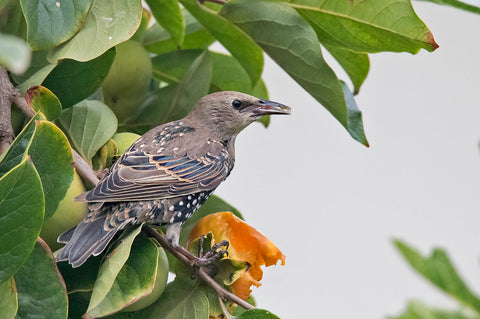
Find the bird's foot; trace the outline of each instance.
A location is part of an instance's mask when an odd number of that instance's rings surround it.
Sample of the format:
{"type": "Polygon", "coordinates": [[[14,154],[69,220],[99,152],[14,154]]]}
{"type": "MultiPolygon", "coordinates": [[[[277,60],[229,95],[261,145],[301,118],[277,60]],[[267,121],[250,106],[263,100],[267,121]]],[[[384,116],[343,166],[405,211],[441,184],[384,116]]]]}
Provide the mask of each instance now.
{"type": "Polygon", "coordinates": [[[203,248],[203,243],[205,238],[206,237],[202,235],[199,239],[199,251],[197,259],[198,265],[203,266],[208,265],[222,258],[226,255],[228,256],[228,251],[229,243],[226,239],[220,242],[213,245],[210,250],[205,253],[203,252],[204,246],[203,248]],[[226,249],[221,249],[223,247],[226,249]]]}
{"type": "Polygon", "coordinates": [[[226,254],[228,257],[228,253],[229,241],[224,240],[211,246],[211,249],[204,254],[204,244],[205,236],[202,235],[199,239],[198,246],[198,256],[192,255],[191,264],[192,262],[192,278],[196,278],[198,274],[200,268],[204,268],[209,274],[213,278],[218,273],[218,268],[215,264],[216,261],[222,259],[226,254]]]}

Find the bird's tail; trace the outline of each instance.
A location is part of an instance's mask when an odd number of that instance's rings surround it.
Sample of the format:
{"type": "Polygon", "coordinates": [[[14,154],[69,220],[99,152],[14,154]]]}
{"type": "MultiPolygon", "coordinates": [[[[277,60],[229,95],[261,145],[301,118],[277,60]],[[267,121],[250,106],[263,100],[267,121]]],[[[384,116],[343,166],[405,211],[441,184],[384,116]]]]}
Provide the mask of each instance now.
{"type": "Polygon", "coordinates": [[[58,242],[67,243],[56,257],[56,261],[67,261],[75,268],[81,265],[92,255],[96,256],[100,254],[118,231],[118,230],[123,228],[126,224],[130,222],[129,219],[120,224],[112,226],[110,223],[106,222],[107,214],[102,214],[102,215],[84,219],[82,222],[75,227],[65,232],[58,237],[58,242]]]}

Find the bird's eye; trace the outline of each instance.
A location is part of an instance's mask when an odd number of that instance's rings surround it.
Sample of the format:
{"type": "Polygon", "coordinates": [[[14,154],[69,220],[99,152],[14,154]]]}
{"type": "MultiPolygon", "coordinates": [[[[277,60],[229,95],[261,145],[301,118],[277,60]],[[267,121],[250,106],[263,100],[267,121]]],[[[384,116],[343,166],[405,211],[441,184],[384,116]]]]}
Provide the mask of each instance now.
{"type": "Polygon", "coordinates": [[[241,107],[240,106],[242,105],[242,102],[238,100],[234,100],[232,103],[232,106],[237,109],[241,107]]]}

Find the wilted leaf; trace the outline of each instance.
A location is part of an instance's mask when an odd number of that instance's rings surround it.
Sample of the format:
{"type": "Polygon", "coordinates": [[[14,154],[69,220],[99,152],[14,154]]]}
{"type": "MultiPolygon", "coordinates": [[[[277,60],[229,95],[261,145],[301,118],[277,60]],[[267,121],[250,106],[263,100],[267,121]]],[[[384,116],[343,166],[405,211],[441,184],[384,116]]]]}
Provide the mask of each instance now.
{"type": "Polygon", "coordinates": [[[101,303],[107,295],[114,284],[116,278],[129,257],[132,245],[135,238],[141,231],[142,225],[138,225],[135,229],[131,229],[130,232],[118,241],[118,246],[114,247],[112,245],[113,250],[109,251],[104,260],[101,266],[95,283],[87,312],[91,311],[101,303]]]}
{"type": "Polygon", "coordinates": [[[66,288],[62,278],[56,266],[52,253],[45,242],[39,239],[25,264],[24,263],[15,275],[15,280],[17,288],[19,309],[16,318],[20,319],[27,318],[37,318],[62,319],[66,319],[68,311],[68,301],[66,288]]]}
{"type": "Polygon", "coordinates": [[[109,49],[118,44],[130,38],[135,32],[140,25],[142,14],[142,6],[140,0],[128,0],[120,1],[98,0],[93,2],[85,21],[80,30],[68,41],[53,49],[48,57],[49,61],[53,63],[60,59],[71,59],[85,62],[93,59],[101,55],[109,49]]]}
{"type": "Polygon", "coordinates": [[[90,61],[84,62],[80,62],[68,59],[60,61],[56,67],[51,71],[42,83],[42,85],[50,89],[58,98],[61,101],[63,108],[67,108],[85,99],[95,92],[101,85],[107,75],[115,57],[115,50],[113,49],[106,52],[100,56],[90,61]]]}
{"type": "Polygon", "coordinates": [[[161,88],[156,90],[147,98],[136,115],[125,122],[123,128],[142,134],[147,130],[157,125],[179,119],[187,115],[199,99],[208,93],[212,69],[212,64],[210,55],[206,52],[196,58],[178,85],[161,88]]]}
{"type": "Polygon", "coordinates": [[[175,41],[178,47],[182,45],[185,33],[185,24],[184,17],[182,13],[179,5],[178,0],[146,0],[147,3],[151,11],[157,22],[167,30],[175,41]]]}
{"type": "Polygon", "coordinates": [[[61,112],[62,108],[60,101],[58,99],[49,89],[42,86],[33,86],[28,89],[25,95],[26,100],[28,105],[36,112],[41,111],[46,117],[49,121],[53,121],[58,118],[61,112]]]}
{"type": "Polygon", "coordinates": [[[95,154],[113,135],[117,129],[117,120],[111,109],[100,101],[92,100],[86,100],[70,108],[64,110],[59,118],[60,125],[67,131],[70,140],[77,150],[86,160],[90,161],[95,154]]]}
{"type": "Polygon", "coordinates": [[[323,1],[313,0],[293,0],[289,5],[294,8],[312,25],[321,41],[327,44],[358,52],[378,52],[385,51],[417,53],[422,48],[432,52],[439,46],[435,43],[432,33],[418,17],[412,7],[410,0],[379,0],[349,1],[327,0],[323,1]]]}
{"type": "Polygon", "coordinates": [[[206,216],[214,213],[227,211],[231,212],[236,216],[243,219],[241,213],[235,208],[216,195],[212,195],[199,209],[199,210],[188,219],[182,228],[180,239],[180,244],[185,247],[188,237],[192,229],[198,221],[202,218],[206,216]]]}
{"type": "Polygon", "coordinates": [[[231,285],[232,290],[236,295],[245,300],[249,297],[252,285],[259,286],[263,273],[261,266],[269,266],[274,265],[280,260],[283,266],[285,263],[285,257],[277,247],[267,238],[260,232],[229,212],[218,212],[220,213],[211,214],[199,220],[190,233],[188,239],[188,245],[194,240],[207,233],[212,232],[215,243],[226,239],[230,244],[228,250],[228,258],[235,261],[248,263],[250,267],[246,268],[231,285]]]}
{"type": "Polygon", "coordinates": [[[12,35],[4,34],[0,34],[0,66],[5,66],[9,70],[15,73],[22,73],[26,71],[29,66],[31,58],[31,50],[26,43],[22,39],[12,35]]]}
{"type": "MultiPolygon", "coordinates": [[[[207,49],[215,40],[213,36],[187,11],[183,9],[182,11],[185,22],[185,34],[182,45],[179,47],[185,50],[188,49],[207,49]]],[[[158,24],[154,24],[151,28],[146,31],[144,36],[143,43],[146,49],[153,53],[160,54],[177,50],[178,46],[177,42],[172,37],[169,32],[158,24]]]]}
{"type": "Polygon", "coordinates": [[[41,50],[50,49],[67,40],[75,34],[81,26],[86,17],[89,8],[93,0],[86,0],[48,1],[44,0],[36,1],[21,0],[23,12],[25,16],[27,24],[27,40],[30,46],[35,50],[41,50]]]}
{"type": "Polygon", "coordinates": [[[367,76],[369,71],[370,65],[369,58],[367,54],[359,53],[342,49],[338,47],[330,46],[327,45],[326,48],[331,54],[338,62],[346,72],[350,78],[354,86],[354,94],[358,94],[360,88],[367,76]]]}
{"type": "Polygon", "coordinates": [[[259,80],[261,76],[263,68],[263,55],[262,51],[252,39],[236,26],[223,17],[215,13],[199,3],[195,0],[179,0],[182,4],[208,31],[235,57],[250,76],[251,82],[255,85],[259,80]]]}
{"type": "Polygon", "coordinates": [[[3,318],[8,319],[14,319],[17,312],[18,307],[17,292],[15,282],[13,277],[0,284],[0,309],[2,310],[2,314],[3,318]]]}
{"type": "Polygon", "coordinates": [[[389,316],[388,319],[474,319],[478,317],[459,311],[442,310],[433,308],[426,305],[419,301],[410,301],[407,306],[407,308],[404,313],[398,316],[389,316]]]}
{"type": "Polygon", "coordinates": [[[445,251],[437,248],[433,252],[428,258],[424,257],[416,250],[414,248],[399,240],[395,240],[394,243],[399,251],[411,266],[418,272],[433,284],[465,305],[470,307],[480,313],[480,300],[469,288],[458,274],[451,262],[445,251]]]}
{"type": "MultiPolygon", "coordinates": [[[[361,131],[362,127],[351,127],[351,125],[359,122],[349,120],[350,113],[348,110],[342,85],[323,58],[318,40],[313,29],[296,11],[284,3],[276,3],[250,0],[240,1],[228,1],[220,13],[238,26],[253,38],[264,50],[276,62],[298,83],[318,101],[351,133],[361,131]]],[[[359,133],[351,136],[364,144],[364,140],[358,140],[359,133]]]]}
{"type": "Polygon", "coordinates": [[[17,272],[17,271],[27,259],[31,252],[34,246],[42,226],[44,215],[44,196],[41,183],[40,178],[29,158],[25,158],[22,162],[0,178],[0,225],[0,272],[0,283],[4,282],[17,272]]]}

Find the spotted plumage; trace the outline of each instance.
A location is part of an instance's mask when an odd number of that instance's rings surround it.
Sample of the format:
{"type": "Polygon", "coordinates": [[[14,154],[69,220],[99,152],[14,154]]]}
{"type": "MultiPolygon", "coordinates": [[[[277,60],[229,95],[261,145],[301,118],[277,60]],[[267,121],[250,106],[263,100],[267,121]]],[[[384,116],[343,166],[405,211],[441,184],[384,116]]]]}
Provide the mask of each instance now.
{"type": "Polygon", "coordinates": [[[90,255],[98,255],[103,251],[115,234],[129,224],[144,222],[160,225],[166,225],[166,237],[173,246],[177,245],[182,225],[207,199],[220,183],[228,177],[235,161],[234,147],[235,137],[240,131],[259,117],[268,114],[289,114],[290,108],[277,103],[260,99],[237,92],[221,92],[211,94],[199,100],[189,115],[182,119],[161,125],[149,131],[131,145],[94,189],[78,196],[77,200],[88,202],[90,211],[87,217],[76,227],[60,235],[58,241],[66,244],[57,257],[57,261],[67,260],[75,267],[81,266],[90,255]]]}

